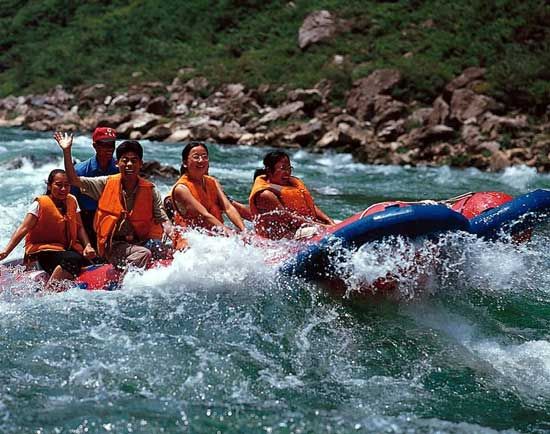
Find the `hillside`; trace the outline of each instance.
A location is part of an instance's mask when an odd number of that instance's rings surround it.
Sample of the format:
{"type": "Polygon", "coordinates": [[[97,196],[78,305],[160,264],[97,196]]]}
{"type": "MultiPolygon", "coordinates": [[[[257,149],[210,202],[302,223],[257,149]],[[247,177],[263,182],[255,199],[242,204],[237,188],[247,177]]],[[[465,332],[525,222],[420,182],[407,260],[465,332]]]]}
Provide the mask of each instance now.
{"type": "Polygon", "coordinates": [[[398,98],[429,102],[440,93],[445,84],[468,66],[481,66],[487,69],[484,92],[493,96],[511,108],[517,108],[535,115],[543,115],[550,100],[550,5],[543,0],[471,0],[452,2],[443,0],[409,1],[321,0],[270,1],[264,0],[161,0],[76,1],[64,0],[4,0],[0,13],[0,96],[45,91],[60,83],[67,87],[101,82],[119,90],[140,82],[155,80],[169,82],[177,75],[203,75],[214,85],[237,82],[253,88],[266,83],[296,88],[312,86],[325,77],[333,82],[332,103],[341,104],[353,81],[381,68],[397,68],[405,79],[394,92],[398,98]],[[330,39],[301,50],[298,45],[298,30],[308,13],[322,9],[329,10],[346,22],[346,29],[330,39]],[[340,63],[333,61],[335,55],[343,56],[340,63]]]}

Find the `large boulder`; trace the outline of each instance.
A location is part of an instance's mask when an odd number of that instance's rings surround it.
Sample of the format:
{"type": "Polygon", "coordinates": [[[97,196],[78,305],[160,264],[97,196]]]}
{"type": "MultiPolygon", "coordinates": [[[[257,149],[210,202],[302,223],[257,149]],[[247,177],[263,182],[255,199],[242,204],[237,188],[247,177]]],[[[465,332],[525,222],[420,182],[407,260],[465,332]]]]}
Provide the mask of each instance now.
{"type": "Polygon", "coordinates": [[[142,139],[161,141],[171,136],[172,132],[171,128],[167,125],[163,124],[161,125],[157,125],[145,133],[142,137],[142,139]]]}
{"type": "Polygon", "coordinates": [[[179,171],[171,166],[163,165],[156,161],[144,161],[141,171],[141,175],[147,178],[159,178],[167,180],[176,180],[179,176],[179,171]]]}
{"type": "Polygon", "coordinates": [[[451,118],[455,119],[462,123],[466,122],[469,118],[477,118],[486,112],[496,107],[496,101],[492,98],[488,96],[478,94],[468,89],[458,89],[453,93],[450,106],[450,114],[451,118]]]}
{"type": "Polygon", "coordinates": [[[170,105],[167,100],[165,96],[158,96],[153,99],[149,101],[146,107],[146,112],[157,115],[162,116],[167,115],[170,109],[170,105]]]}
{"type": "Polygon", "coordinates": [[[448,118],[450,112],[450,108],[446,101],[440,96],[434,100],[432,113],[431,112],[427,122],[429,126],[433,126],[441,124],[445,124],[448,118]]]}
{"type": "Polygon", "coordinates": [[[179,142],[187,141],[191,139],[192,137],[192,133],[191,129],[187,128],[179,128],[172,131],[171,135],[164,139],[164,141],[172,143],[179,142]]]}
{"type": "Polygon", "coordinates": [[[74,99],[74,95],[69,93],[60,85],[59,85],[54,88],[48,92],[44,101],[48,104],[54,105],[58,107],[67,105],[74,99]]]}
{"type": "Polygon", "coordinates": [[[135,131],[139,131],[140,133],[144,133],[153,127],[158,124],[159,118],[158,116],[147,113],[132,113],[132,119],[118,126],[117,131],[117,135],[121,138],[125,138],[130,137],[131,133],[135,131]]]}
{"type": "Polygon", "coordinates": [[[374,140],[372,132],[357,127],[351,126],[345,123],[341,123],[337,127],[326,132],[316,144],[315,147],[318,151],[330,148],[346,152],[354,152],[359,148],[374,140]]]}
{"type": "Polygon", "coordinates": [[[233,121],[232,122],[226,123],[221,126],[217,132],[217,140],[219,143],[230,144],[235,144],[239,141],[242,136],[246,132],[237,122],[233,121]]]}
{"type": "Polygon", "coordinates": [[[458,89],[464,88],[471,83],[479,79],[484,77],[486,70],[485,68],[475,67],[470,67],[465,69],[461,75],[457,77],[447,84],[445,88],[445,92],[447,95],[451,95],[458,89]]]}
{"type": "Polygon", "coordinates": [[[293,143],[297,144],[301,146],[306,146],[312,144],[320,138],[324,131],[324,127],[322,123],[316,119],[312,119],[310,122],[304,123],[298,125],[296,130],[288,133],[283,136],[284,140],[289,143],[293,143]]]}
{"type": "Polygon", "coordinates": [[[287,118],[291,115],[301,110],[304,106],[304,102],[300,101],[294,101],[296,102],[289,103],[275,109],[271,110],[266,114],[259,120],[259,124],[266,124],[278,120],[282,120],[287,118]]]}
{"type": "Polygon", "coordinates": [[[437,141],[444,141],[453,138],[455,134],[455,130],[452,128],[445,125],[438,125],[434,126],[431,126],[416,128],[410,131],[410,132],[403,140],[404,144],[408,147],[423,145],[437,141]]]}
{"type": "Polygon", "coordinates": [[[304,103],[303,109],[305,113],[309,116],[313,116],[316,109],[321,106],[324,102],[324,97],[318,89],[295,89],[288,92],[288,99],[290,102],[301,101],[304,103]]]}
{"type": "Polygon", "coordinates": [[[501,131],[515,131],[524,129],[528,127],[528,120],[526,115],[521,115],[513,117],[498,116],[491,113],[486,113],[481,121],[481,128],[484,133],[489,134],[492,138],[496,138],[501,131]]]}
{"type": "Polygon", "coordinates": [[[349,94],[346,106],[349,113],[354,114],[359,120],[370,120],[374,114],[374,98],[381,94],[387,93],[397,85],[401,80],[401,74],[398,70],[390,69],[381,69],[373,72],[367,77],[358,80],[354,82],[353,87],[349,94]]]}
{"type": "Polygon", "coordinates": [[[405,119],[398,119],[396,120],[391,120],[379,126],[376,133],[377,138],[383,141],[387,142],[395,140],[405,132],[405,119]]]}
{"type": "Polygon", "coordinates": [[[313,44],[332,37],[337,33],[337,26],[335,17],[328,10],[321,10],[310,13],[305,19],[299,30],[298,41],[298,45],[302,50],[313,44]]]}
{"type": "Polygon", "coordinates": [[[472,124],[466,124],[462,126],[460,133],[463,141],[468,147],[474,147],[480,144],[484,139],[481,133],[479,126],[472,124]]]}
{"type": "Polygon", "coordinates": [[[372,123],[377,126],[391,120],[397,120],[405,111],[407,107],[404,103],[398,101],[387,95],[377,95],[374,99],[374,116],[372,119],[372,123]]]}

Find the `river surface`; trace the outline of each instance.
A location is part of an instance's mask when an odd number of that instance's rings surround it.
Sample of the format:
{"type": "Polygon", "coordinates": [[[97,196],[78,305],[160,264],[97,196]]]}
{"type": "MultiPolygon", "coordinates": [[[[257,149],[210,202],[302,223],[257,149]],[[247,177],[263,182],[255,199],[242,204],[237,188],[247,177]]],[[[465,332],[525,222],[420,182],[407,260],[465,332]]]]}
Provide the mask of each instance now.
{"type": "MultiPolygon", "coordinates": [[[[329,295],[324,288],[298,280],[280,277],[266,258],[286,246],[273,246],[269,252],[243,243],[239,238],[210,238],[200,234],[190,235],[191,250],[178,255],[167,269],[128,274],[121,291],[89,292],[76,288],[61,294],[40,295],[25,278],[5,287],[0,295],[0,433],[8,433],[402,433],[435,433],[550,432],[550,225],[541,226],[528,244],[487,243],[459,233],[446,236],[434,247],[398,239],[366,246],[356,253],[342,253],[340,267],[346,275],[350,295],[363,282],[370,282],[389,271],[398,274],[422,255],[435,255],[425,268],[422,282],[404,275],[399,292],[390,299],[357,300],[353,297],[329,295]]],[[[354,162],[349,155],[320,155],[291,150],[295,174],[304,179],[322,209],[340,220],[378,201],[394,199],[443,199],[469,191],[496,190],[516,195],[538,188],[550,188],[550,177],[525,167],[515,167],[494,175],[480,171],[364,165],[354,162]]],[[[4,247],[35,196],[44,192],[47,173],[61,164],[60,151],[50,135],[12,129],[0,131],[0,210],[0,244],[4,247]],[[8,170],[14,159],[22,157],[22,166],[8,170]]],[[[210,146],[210,169],[233,198],[246,202],[255,167],[259,167],[265,148],[210,146]]],[[[155,159],[178,168],[182,145],[144,142],[145,160],[155,159]]],[[[90,136],[76,137],[73,156],[82,160],[91,154],[90,136]]],[[[161,192],[169,192],[169,184],[158,182],[161,192]]],[[[8,259],[23,255],[22,245],[8,259]]]]}

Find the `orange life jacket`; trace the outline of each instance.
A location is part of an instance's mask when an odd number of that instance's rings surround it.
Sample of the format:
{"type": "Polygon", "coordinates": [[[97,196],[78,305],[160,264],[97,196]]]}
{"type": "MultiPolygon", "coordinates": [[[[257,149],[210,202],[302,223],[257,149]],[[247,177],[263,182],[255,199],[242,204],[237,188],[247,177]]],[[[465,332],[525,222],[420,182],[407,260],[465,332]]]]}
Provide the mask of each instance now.
{"type": "Polygon", "coordinates": [[[63,251],[71,249],[81,253],[83,250],[82,246],[78,240],[78,217],[77,212],[78,206],[76,198],[72,195],[68,195],[66,202],[66,213],[62,214],[60,210],[55,205],[51,197],[47,195],[42,195],[35,199],[39,204],[39,211],[38,220],[34,228],[31,229],[26,236],[25,243],[25,256],[42,251],[63,251]]]}
{"type": "MultiPolygon", "coordinates": [[[[202,182],[193,181],[185,174],[178,179],[171,192],[172,199],[174,196],[174,189],[179,185],[184,185],[189,189],[193,197],[206,208],[206,210],[221,222],[223,222],[222,208],[219,202],[218,191],[215,178],[207,175],[203,175],[202,182]]],[[[184,228],[188,227],[210,229],[213,227],[198,213],[191,210],[181,209],[181,205],[173,200],[174,211],[174,223],[184,228]]]]}
{"type": "Polygon", "coordinates": [[[263,191],[268,190],[272,192],[278,197],[282,204],[287,210],[303,217],[307,217],[316,220],[317,216],[314,202],[310,193],[301,180],[295,177],[290,177],[290,186],[285,186],[269,183],[265,174],[256,178],[249,197],[249,204],[251,213],[254,218],[256,232],[260,235],[268,238],[275,239],[292,237],[300,225],[289,220],[288,216],[279,214],[275,211],[269,213],[265,212],[261,213],[258,209],[255,202],[257,196],[263,191]]]}
{"type": "Polygon", "coordinates": [[[153,191],[154,185],[150,182],[140,177],[138,182],[138,186],[132,211],[128,211],[124,208],[122,200],[122,191],[121,174],[108,176],[107,182],[98,202],[98,206],[94,220],[94,226],[97,236],[98,255],[103,256],[110,249],[113,236],[120,225],[127,219],[139,241],[143,241],[147,239],[161,239],[163,231],[161,225],[154,220],[153,207],[153,191]]]}

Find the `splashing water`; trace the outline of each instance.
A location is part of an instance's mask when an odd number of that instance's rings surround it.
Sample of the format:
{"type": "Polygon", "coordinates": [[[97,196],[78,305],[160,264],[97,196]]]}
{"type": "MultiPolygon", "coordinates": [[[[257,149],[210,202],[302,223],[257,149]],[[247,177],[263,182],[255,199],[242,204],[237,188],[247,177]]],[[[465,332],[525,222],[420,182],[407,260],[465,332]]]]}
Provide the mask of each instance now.
{"type": "MultiPolygon", "coordinates": [[[[35,293],[36,284],[13,269],[0,269],[7,282],[0,296],[0,364],[0,431],[57,433],[152,432],[316,432],[349,433],[409,432],[438,433],[549,432],[550,330],[549,230],[546,224],[525,245],[483,241],[459,232],[434,240],[388,239],[366,245],[357,251],[335,251],[335,272],[346,283],[347,293],[333,294],[316,284],[277,275],[277,263],[293,245],[245,243],[240,237],[213,238],[197,232],[188,235],[192,249],[177,254],[172,266],[127,274],[121,291],[91,292],[75,288],[61,294],[35,293]],[[356,292],[371,288],[381,275],[399,283],[394,298],[355,298],[356,292]]],[[[297,175],[304,178],[322,209],[339,220],[380,200],[446,198],[471,190],[496,190],[515,194],[550,185],[548,177],[524,168],[512,168],[501,174],[487,174],[474,169],[375,167],[354,162],[349,155],[315,155],[300,150],[292,155],[297,175]]],[[[46,173],[62,164],[50,135],[0,129],[0,163],[20,156],[21,143],[34,156],[17,169],[7,170],[2,178],[0,241],[4,247],[34,197],[43,191],[46,173]]],[[[232,197],[246,203],[253,170],[261,161],[264,149],[211,146],[211,170],[232,197]]],[[[144,143],[145,159],[154,158],[178,168],[181,145],[144,143]]],[[[90,138],[82,136],[75,139],[75,156],[81,160],[90,154],[90,138]]],[[[162,192],[169,191],[170,182],[158,182],[162,192]]],[[[11,256],[23,256],[21,246],[11,256]]]]}

